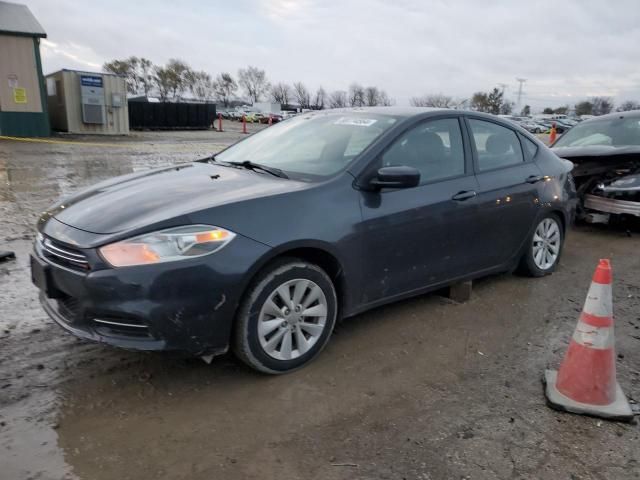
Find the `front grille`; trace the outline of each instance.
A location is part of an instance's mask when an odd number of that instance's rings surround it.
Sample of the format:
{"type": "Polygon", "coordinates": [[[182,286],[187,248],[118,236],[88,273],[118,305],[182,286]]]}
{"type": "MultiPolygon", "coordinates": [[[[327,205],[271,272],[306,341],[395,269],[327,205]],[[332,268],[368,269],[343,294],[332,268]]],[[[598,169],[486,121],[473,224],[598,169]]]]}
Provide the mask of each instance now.
{"type": "Polygon", "coordinates": [[[47,259],[57,264],[73,269],[83,271],[89,270],[89,264],[86,255],[78,249],[64,245],[50,238],[44,237],[40,237],[40,248],[41,246],[43,256],[47,259]]]}

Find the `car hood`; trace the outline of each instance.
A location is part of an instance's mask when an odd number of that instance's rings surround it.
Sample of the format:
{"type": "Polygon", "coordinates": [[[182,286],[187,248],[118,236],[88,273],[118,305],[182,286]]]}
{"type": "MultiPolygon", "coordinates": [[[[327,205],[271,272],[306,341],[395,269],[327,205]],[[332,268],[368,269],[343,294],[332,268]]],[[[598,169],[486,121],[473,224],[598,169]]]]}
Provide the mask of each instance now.
{"type": "Polygon", "coordinates": [[[632,145],[628,146],[618,146],[596,145],[591,146],[569,147],[552,147],[552,151],[561,158],[571,159],[575,158],[598,157],[607,157],[630,156],[636,155],[640,157],[640,146],[636,146],[632,145]]]}
{"type": "Polygon", "coordinates": [[[41,223],[52,217],[60,222],[87,232],[99,234],[114,234],[154,225],[174,219],[178,222],[186,218],[191,213],[227,204],[279,194],[305,188],[305,183],[238,168],[226,167],[208,163],[196,162],[118,177],[96,185],[67,198],[50,208],[41,218],[41,223]]]}

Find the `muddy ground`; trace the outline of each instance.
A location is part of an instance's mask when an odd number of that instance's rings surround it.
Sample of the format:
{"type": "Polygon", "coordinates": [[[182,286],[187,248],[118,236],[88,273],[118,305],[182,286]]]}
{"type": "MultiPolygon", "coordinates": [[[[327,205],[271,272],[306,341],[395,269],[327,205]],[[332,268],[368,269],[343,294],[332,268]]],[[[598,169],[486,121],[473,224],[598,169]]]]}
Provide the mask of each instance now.
{"type": "Polygon", "coordinates": [[[0,264],[0,479],[300,479],[634,479],[640,477],[640,427],[555,412],[546,408],[540,378],[546,366],[557,366],[568,343],[598,258],[611,257],[614,268],[614,290],[619,380],[628,397],[640,400],[640,228],[579,226],[570,231],[561,265],[554,275],[538,280],[503,274],[476,282],[471,302],[458,305],[434,293],[378,309],[341,323],[324,353],[309,367],[282,377],[266,377],[250,371],[229,355],[215,359],[212,365],[168,355],[131,353],[77,340],[54,325],[40,309],[27,267],[37,214],[59,197],[108,177],[199,158],[241,137],[236,125],[227,132],[144,133],[125,138],[61,137],[58,143],[35,143],[0,140],[0,248],[16,251],[17,260],[0,264]]]}

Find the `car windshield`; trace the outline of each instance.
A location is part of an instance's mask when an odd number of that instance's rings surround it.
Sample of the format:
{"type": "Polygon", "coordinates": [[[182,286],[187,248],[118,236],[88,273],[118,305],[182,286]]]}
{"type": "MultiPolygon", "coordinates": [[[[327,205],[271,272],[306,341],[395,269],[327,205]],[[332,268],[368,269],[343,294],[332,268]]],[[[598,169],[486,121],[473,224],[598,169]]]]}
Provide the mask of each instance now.
{"type": "Polygon", "coordinates": [[[616,147],[621,146],[640,145],[640,117],[627,117],[621,116],[619,117],[602,119],[585,122],[577,125],[570,130],[558,140],[554,147],[606,146],[612,146],[616,147]]]}
{"type": "Polygon", "coordinates": [[[222,162],[243,162],[248,161],[282,170],[290,177],[307,181],[317,180],[330,176],[347,167],[354,158],[397,121],[395,117],[364,112],[323,112],[317,113],[302,114],[267,128],[217,154],[214,160],[222,162]]]}

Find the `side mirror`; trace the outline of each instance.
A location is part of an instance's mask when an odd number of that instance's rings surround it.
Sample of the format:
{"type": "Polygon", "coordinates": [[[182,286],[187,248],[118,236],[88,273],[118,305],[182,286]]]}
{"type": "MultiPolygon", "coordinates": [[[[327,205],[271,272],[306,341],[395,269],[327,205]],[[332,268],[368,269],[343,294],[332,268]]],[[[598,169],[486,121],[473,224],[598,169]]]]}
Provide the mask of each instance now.
{"type": "Polygon", "coordinates": [[[420,173],[416,168],[407,166],[389,166],[378,169],[377,176],[370,181],[370,185],[376,189],[387,188],[409,188],[417,186],[420,181],[420,173]]]}

